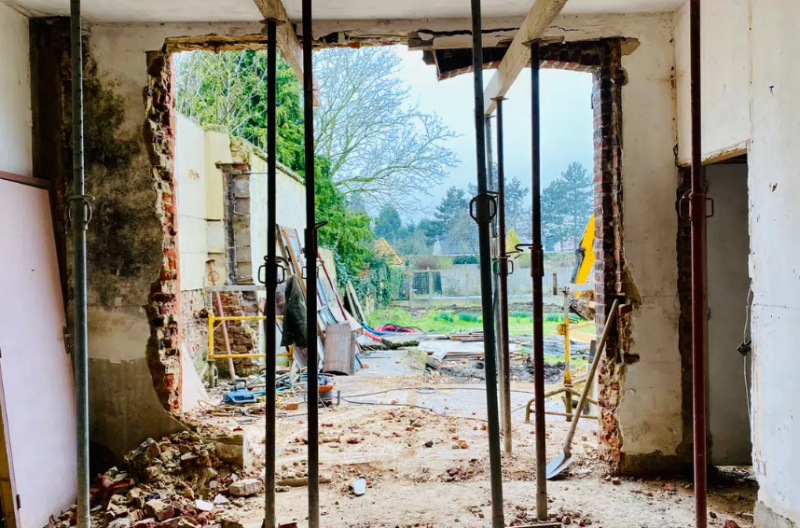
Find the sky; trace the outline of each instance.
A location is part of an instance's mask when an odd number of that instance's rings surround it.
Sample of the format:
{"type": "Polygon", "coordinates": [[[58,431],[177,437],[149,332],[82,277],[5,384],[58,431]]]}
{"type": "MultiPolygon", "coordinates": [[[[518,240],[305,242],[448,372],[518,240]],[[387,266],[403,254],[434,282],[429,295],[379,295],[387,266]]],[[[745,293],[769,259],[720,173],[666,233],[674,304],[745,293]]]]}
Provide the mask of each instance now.
{"type": "MultiPolygon", "coordinates": [[[[396,46],[396,50],[403,62],[399,75],[411,91],[412,102],[417,102],[424,112],[438,114],[446,125],[461,136],[447,141],[446,146],[455,152],[461,163],[450,171],[443,184],[429,189],[429,197],[421,196],[421,212],[416,214],[418,220],[439,203],[449,187],[453,185],[466,189],[469,183],[476,183],[476,165],[473,90],[473,75],[467,74],[438,82],[435,67],[423,63],[421,51],[410,51],[404,46],[396,46]]],[[[544,69],[540,72],[541,94],[542,189],[562,173],[572,161],[578,161],[591,171],[593,163],[593,115],[591,107],[592,77],[589,73],[544,69]]],[[[530,70],[526,68],[512,87],[504,104],[504,132],[506,179],[519,178],[527,188],[531,185],[531,89],[530,70]]],[[[492,76],[495,70],[486,70],[483,77],[486,84],[492,76]]],[[[492,133],[496,141],[496,127],[492,133]]]]}

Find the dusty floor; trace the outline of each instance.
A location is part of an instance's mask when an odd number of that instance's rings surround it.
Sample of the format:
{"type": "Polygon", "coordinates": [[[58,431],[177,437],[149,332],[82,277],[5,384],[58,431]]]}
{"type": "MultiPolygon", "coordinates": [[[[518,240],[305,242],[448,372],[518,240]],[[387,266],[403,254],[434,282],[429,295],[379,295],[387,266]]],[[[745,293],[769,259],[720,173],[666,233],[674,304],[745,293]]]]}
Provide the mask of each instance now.
{"type": "MultiPolygon", "coordinates": [[[[344,401],[320,411],[321,436],[320,455],[322,476],[331,477],[331,483],[321,485],[321,514],[324,527],[488,527],[491,516],[487,434],[485,430],[486,398],[481,382],[430,375],[414,368],[403,351],[376,351],[363,360],[370,365],[355,376],[336,378],[344,401]],[[365,477],[369,484],[365,495],[355,498],[349,488],[356,477],[365,477]]],[[[582,420],[573,445],[574,463],[560,480],[549,482],[550,512],[566,523],[612,528],[673,528],[694,526],[692,489],[689,481],[613,479],[604,473],[604,466],[596,460],[595,422],[582,420]]],[[[507,526],[529,524],[534,520],[535,488],[535,456],[533,426],[524,423],[524,407],[533,389],[531,382],[512,383],[513,454],[503,454],[504,506],[507,526]]],[[[710,526],[752,526],[752,511],[757,489],[745,470],[732,469],[711,479],[709,500],[710,526]]],[[[277,436],[278,469],[281,476],[304,476],[307,450],[303,437],[307,426],[304,404],[298,411],[279,413],[277,436]]],[[[297,522],[299,527],[307,526],[307,488],[296,488],[277,494],[278,523],[297,522]]],[[[231,429],[242,428],[248,436],[260,466],[263,460],[264,419],[262,415],[249,417],[207,417],[207,421],[231,429]]],[[[263,496],[249,498],[243,506],[223,505],[248,528],[260,527],[263,517],[263,496]]],[[[561,417],[548,416],[548,460],[559,453],[569,425],[561,417]]],[[[547,402],[550,408],[564,410],[559,400],[547,402]]]]}

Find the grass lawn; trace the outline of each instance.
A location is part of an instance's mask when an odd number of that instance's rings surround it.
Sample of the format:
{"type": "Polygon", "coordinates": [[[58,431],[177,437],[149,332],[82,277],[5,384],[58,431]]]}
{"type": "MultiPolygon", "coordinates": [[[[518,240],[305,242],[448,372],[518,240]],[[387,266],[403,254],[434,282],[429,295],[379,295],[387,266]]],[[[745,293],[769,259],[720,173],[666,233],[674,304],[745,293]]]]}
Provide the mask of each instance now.
{"type": "MultiPolygon", "coordinates": [[[[445,309],[415,310],[414,315],[405,309],[395,307],[375,311],[367,317],[369,325],[374,328],[384,324],[394,324],[407,327],[417,328],[426,332],[456,333],[477,330],[482,330],[482,316],[468,311],[461,312],[457,309],[445,309]]],[[[531,335],[533,322],[530,313],[520,312],[511,312],[509,319],[509,331],[511,336],[520,335],[531,335]]],[[[547,314],[544,320],[544,334],[549,335],[555,333],[558,325],[563,320],[563,316],[556,314],[547,314]]]]}

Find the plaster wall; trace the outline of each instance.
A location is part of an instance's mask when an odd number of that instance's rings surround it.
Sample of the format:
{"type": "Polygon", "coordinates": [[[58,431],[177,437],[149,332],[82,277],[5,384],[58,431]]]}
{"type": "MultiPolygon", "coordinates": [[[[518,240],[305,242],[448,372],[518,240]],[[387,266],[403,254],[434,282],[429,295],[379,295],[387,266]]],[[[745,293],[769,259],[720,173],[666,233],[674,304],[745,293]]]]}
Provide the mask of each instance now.
{"type": "MultiPolygon", "coordinates": [[[[745,150],[750,136],[749,75],[749,9],[748,0],[704,0],[701,5],[702,99],[702,146],[704,159],[720,158],[732,152],[745,150]]],[[[691,151],[691,132],[689,22],[689,2],[685,2],[675,14],[675,77],[677,96],[679,162],[685,165],[690,163],[691,151]]]]}
{"type": "Polygon", "coordinates": [[[708,307],[710,315],[708,322],[708,424],[710,460],[713,465],[749,465],[751,461],[751,443],[747,393],[744,376],[751,364],[737,350],[742,340],[746,318],[746,302],[750,285],[748,265],[750,246],[748,223],[747,164],[710,165],[706,172],[708,183],[708,196],[714,200],[714,216],[707,221],[707,263],[708,307]]]}
{"type": "Polygon", "coordinates": [[[749,155],[750,225],[751,244],[750,273],[753,280],[753,360],[752,415],[754,427],[754,463],[759,483],[760,504],[787,521],[782,526],[800,525],[800,456],[796,447],[800,438],[800,416],[797,405],[800,395],[800,386],[796,380],[798,360],[796,328],[800,325],[800,270],[795,264],[799,254],[795,245],[800,217],[800,177],[800,107],[797,103],[797,95],[800,91],[800,71],[792,66],[793,50],[800,49],[800,4],[792,0],[761,0],[751,2],[752,138],[749,155]]]}
{"type": "MultiPolygon", "coordinates": [[[[258,33],[254,26],[198,24],[154,27],[103,25],[89,25],[87,76],[87,184],[87,192],[96,196],[95,217],[89,230],[89,337],[91,428],[92,440],[108,452],[111,458],[118,458],[148,437],[158,437],[184,428],[175,416],[167,412],[154,387],[154,376],[146,358],[151,331],[144,305],[148,305],[152,284],[161,277],[166,242],[157,206],[164,198],[157,189],[152,148],[146,143],[142,132],[146,125],[145,88],[148,84],[147,52],[162,49],[166,38],[193,35],[258,33]]],[[[175,283],[179,289],[180,275],[175,283]]]]}
{"type": "Polygon", "coordinates": [[[677,221],[673,199],[678,181],[673,148],[675,141],[675,105],[672,81],[674,54],[672,42],[673,18],[671,14],[649,15],[561,16],[549,33],[573,40],[621,36],[629,39],[622,49],[622,64],[628,82],[622,87],[622,171],[624,210],[624,254],[629,280],[626,289],[628,300],[636,304],[630,320],[631,341],[628,355],[636,361],[626,367],[618,416],[623,438],[622,454],[635,465],[649,464],[649,457],[671,457],[676,455],[683,440],[681,361],[678,344],[677,259],[675,240],[677,221]]]}
{"type": "Polygon", "coordinates": [[[0,171],[32,177],[32,125],[29,26],[28,18],[14,10],[6,4],[0,3],[0,69],[3,73],[0,77],[0,171]]]}

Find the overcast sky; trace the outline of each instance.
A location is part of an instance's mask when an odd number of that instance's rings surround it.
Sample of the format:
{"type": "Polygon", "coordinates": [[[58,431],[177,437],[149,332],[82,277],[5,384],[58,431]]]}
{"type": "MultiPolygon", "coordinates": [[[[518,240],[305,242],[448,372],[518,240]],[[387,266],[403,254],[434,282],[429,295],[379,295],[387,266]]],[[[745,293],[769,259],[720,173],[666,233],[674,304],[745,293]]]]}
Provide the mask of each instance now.
{"type": "MultiPolygon", "coordinates": [[[[593,118],[591,104],[592,76],[588,73],[546,69],[541,71],[542,184],[544,188],[573,161],[578,161],[591,171],[593,163],[593,118]]],[[[459,138],[448,141],[447,146],[455,152],[462,163],[452,170],[443,184],[430,190],[431,196],[421,198],[423,205],[435,206],[445,194],[447,188],[453,185],[466,189],[468,183],[476,183],[475,138],[472,74],[463,75],[440,82],[436,78],[435,67],[424,65],[421,51],[410,51],[402,45],[395,48],[404,63],[400,74],[423,111],[438,114],[449,128],[459,134],[459,138]]],[[[531,93],[530,70],[525,69],[510,91],[504,104],[504,117],[506,178],[518,177],[530,188],[531,170],[531,93]]],[[[486,70],[483,75],[487,84],[494,72],[486,70]]]]}

